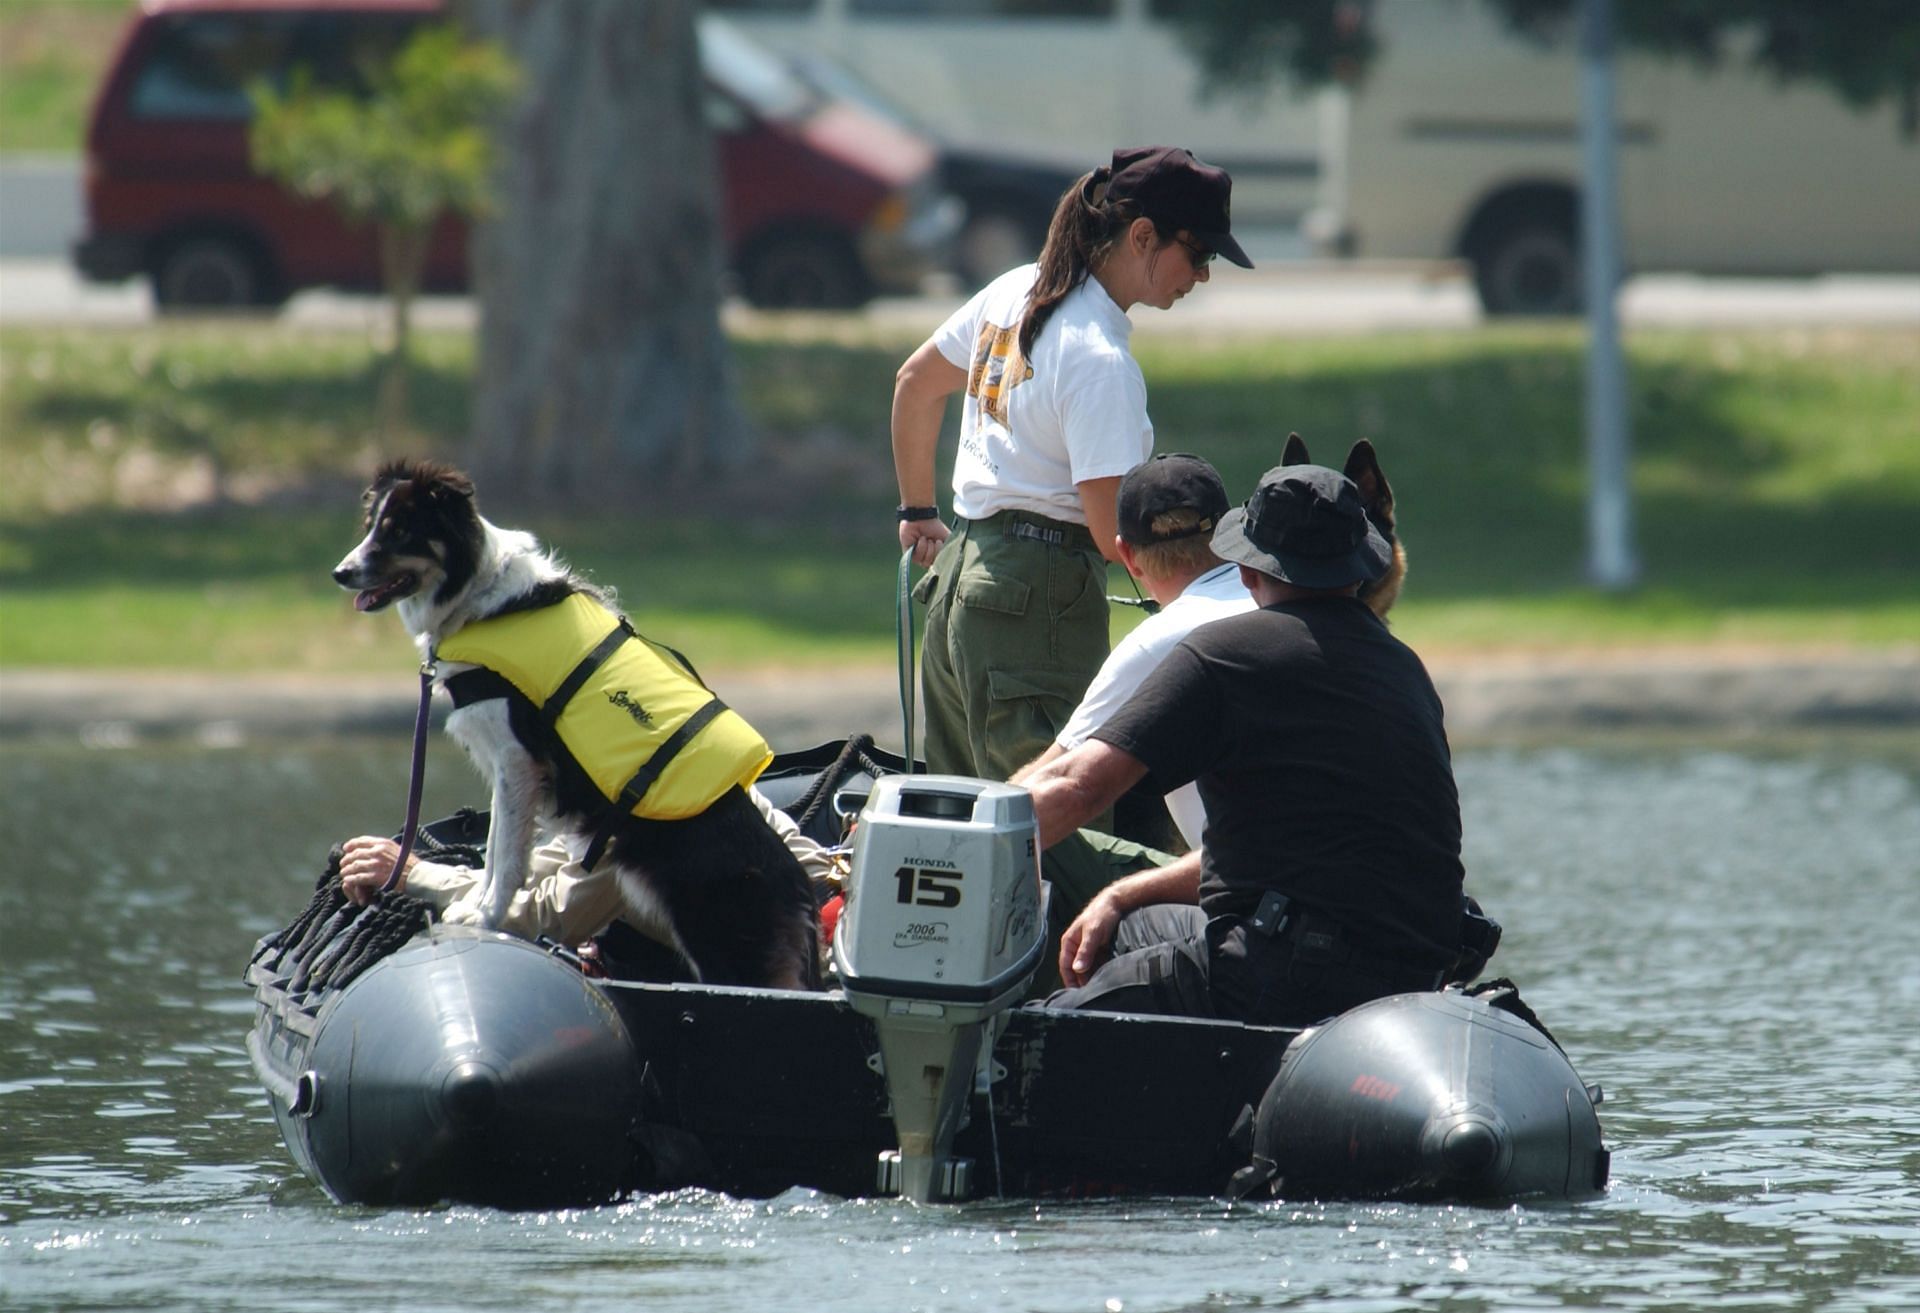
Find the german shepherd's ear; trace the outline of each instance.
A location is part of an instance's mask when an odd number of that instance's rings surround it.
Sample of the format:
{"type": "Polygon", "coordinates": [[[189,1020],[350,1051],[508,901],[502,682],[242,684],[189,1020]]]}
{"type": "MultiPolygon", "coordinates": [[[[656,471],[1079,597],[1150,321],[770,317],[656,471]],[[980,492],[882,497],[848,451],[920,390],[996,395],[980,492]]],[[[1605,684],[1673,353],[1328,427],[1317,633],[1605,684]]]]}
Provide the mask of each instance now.
{"type": "Polygon", "coordinates": [[[1343,472],[1358,487],[1370,516],[1390,529],[1393,524],[1393,493],[1379,465],[1375,450],[1368,439],[1357,440],[1348,454],[1343,472]]]}
{"type": "Polygon", "coordinates": [[[1284,447],[1280,464],[1284,467],[1311,463],[1306,444],[1297,432],[1290,432],[1284,447]]]}

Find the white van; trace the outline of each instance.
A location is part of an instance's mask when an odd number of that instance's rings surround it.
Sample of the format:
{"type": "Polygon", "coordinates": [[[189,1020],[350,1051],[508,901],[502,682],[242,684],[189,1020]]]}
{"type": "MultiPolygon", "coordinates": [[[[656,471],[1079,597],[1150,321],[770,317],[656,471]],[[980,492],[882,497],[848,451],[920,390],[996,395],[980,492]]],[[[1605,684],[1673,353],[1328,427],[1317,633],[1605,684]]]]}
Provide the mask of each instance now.
{"type": "MultiPolygon", "coordinates": [[[[1492,313],[1565,313],[1581,305],[1577,233],[1581,170],[1577,30],[1545,46],[1509,33],[1481,0],[1380,0],[1374,11],[1382,49],[1364,84],[1351,97],[1343,199],[1309,226],[1324,249],[1363,257],[1468,259],[1484,304],[1492,313]]],[[[1622,49],[1616,63],[1619,199],[1624,259],[1629,272],[1671,271],[1747,275],[1803,275],[1827,272],[1920,272],[1920,141],[1902,135],[1895,106],[1859,112],[1818,82],[1779,83],[1732,52],[1715,70],[1622,49]]]]}
{"type": "Polygon", "coordinates": [[[1235,227],[1291,227],[1321,202],[1322,160],[1342,117],[1337,93],[1297,94],[1281,84],[1261,96],[1206,98],[1198,63],[1170,21],[1191,9],[1196,0],[707,0],[707,10],[723,14],[762,43],[787,54],[840,61],[951,144],[970,150],[1065,165],[1078,172],[1106,162],[1117,145],[1181,145],[1233,174],[1235,227]]]}

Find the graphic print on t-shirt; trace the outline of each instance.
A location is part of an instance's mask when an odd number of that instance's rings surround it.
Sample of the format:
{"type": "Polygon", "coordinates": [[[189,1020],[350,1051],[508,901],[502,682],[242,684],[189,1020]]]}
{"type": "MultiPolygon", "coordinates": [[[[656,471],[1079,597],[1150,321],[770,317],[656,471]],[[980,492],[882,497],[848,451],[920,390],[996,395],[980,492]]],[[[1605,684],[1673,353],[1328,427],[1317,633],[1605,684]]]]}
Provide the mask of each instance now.
{"type": "Polygon", "coordinates": [[[1018,346],[1018,327],[1003,327],[984,321],[975,344],[967,391],[977,401],[983,411],[1002,425],[1007,425],[1006,396],[1014,387],[1033,377],[1034,371],[1020,353],[1018,346]]]}

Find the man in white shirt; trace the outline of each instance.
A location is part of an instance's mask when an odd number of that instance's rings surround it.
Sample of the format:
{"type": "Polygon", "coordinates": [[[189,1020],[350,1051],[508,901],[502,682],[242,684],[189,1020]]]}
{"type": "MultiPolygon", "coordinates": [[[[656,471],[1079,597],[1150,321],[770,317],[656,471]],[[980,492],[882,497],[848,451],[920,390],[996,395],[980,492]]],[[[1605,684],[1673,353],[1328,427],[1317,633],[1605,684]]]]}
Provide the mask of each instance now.
{"type": "MultiPolygon", "coordinates": [[[[1084,741],[1132,696],[1144,679],[1183,638],[1199,625],[1254,609],[1254,601],[1240,581],[1237,569],[1214,554],[1210,545],[1211,530],[1230,505],[1215,468],[1198,456],[1170,454],[1152,458],[1126,474],[1117,496],[1117,550],[1123,563],[1160,608],[1116,645],[1051,747],[1014,775],[1014,782],[1084,741]]],[[[1190,784],[1165,796],[1170,814],[1189,848],[1199,848],[1206,817],[1196,789],[1190,784]]]]}
{"type": "MultiPolygon", "coordinates": [[[[1214,555],[1210,545],[1212,529],[1230,505],[1218,472],[1204,459],[1184,453],[1156,456],[1128,472],[1117,493],[1117,550],[1121,560],[1161,608],[1117,644],[1054,743],[1011,777],[1018,784],[1042,766],[1082,743],[1124,704],[1170,651],[1199,625],[1254,609],[1255,603],[1240,580],[1238,568],[1214,555]]],[[[1049,848],[1042,863],[1053,889],[1056,926],[1071,921],[1102,888],[1123,876],[1171,861],[1170,856],[1093,831],[1083,831],[1049,848]]],[[[1167,808],[1190,850],[1200,849],[1206,816],[1194,784],[1166,794],[1167,808]]]]}

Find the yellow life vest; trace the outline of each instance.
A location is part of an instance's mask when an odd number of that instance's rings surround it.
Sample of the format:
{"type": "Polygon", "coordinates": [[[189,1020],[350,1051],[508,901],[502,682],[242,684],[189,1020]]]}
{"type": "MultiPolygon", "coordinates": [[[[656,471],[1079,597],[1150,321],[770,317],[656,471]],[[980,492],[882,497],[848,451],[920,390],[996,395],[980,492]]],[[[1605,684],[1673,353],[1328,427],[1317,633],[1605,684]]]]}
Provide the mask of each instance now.
{"type": "MultiPolygon", "coordinates": [[[[752,783],[773,759],[769,745],[748,723],[711,693],[676,655],[634,633],[626,621],[586,594],[572,593],[557,603],[471,623],[438,645],[436,659],[472,664],[491,672],[533,705],[557,746],[571,756],[615,810],[651,819],[683,819],[703,812],[730,789],[752,783]]],[[[469,680],[466,671],[445,680],[456,705],[506,693],[491,680],[469,680]]]]}

